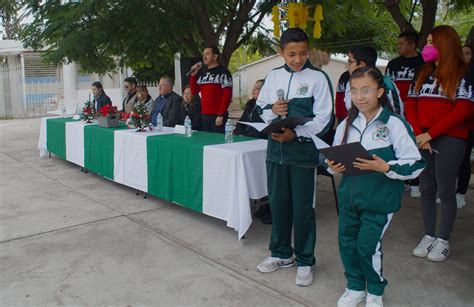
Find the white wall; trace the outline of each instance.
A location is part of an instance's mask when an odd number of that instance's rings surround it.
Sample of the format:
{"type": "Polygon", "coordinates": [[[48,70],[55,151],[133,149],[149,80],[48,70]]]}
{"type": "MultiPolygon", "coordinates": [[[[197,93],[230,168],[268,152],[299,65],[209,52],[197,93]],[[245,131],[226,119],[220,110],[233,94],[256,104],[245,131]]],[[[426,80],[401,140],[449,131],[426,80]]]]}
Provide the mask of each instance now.
{"type": "MultiPolygon", "coordinates": [[[[265,60],[258,62],[253,65],[246,65],[241,67],[233,76],[233,98],[240,98],[245,101],[249,96],[252,88],[256,80],[265,78],[265,77],[271,70],[284,64],[283,58],[279,56],[274,57],[270,57],[265,60]]],[[[337,83],[341,74],[347,70],[347,56],[339,54],[331,55],[331,59],[328,65],[323,66],[322,69],[328,76],[331,81],[333,89],[335,94],[337,83]]],[[[383,73],[388,62],[389,61],[379,59],[377,61],[377,66],[383,73]]]]}

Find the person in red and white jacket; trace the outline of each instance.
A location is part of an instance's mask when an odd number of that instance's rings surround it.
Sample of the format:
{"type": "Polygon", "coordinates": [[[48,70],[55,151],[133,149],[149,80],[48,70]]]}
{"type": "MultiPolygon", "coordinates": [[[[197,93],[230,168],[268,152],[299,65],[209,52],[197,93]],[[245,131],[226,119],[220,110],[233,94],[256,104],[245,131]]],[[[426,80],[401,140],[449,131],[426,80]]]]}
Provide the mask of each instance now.
{"type": "Polygon", "coordinates": [[[418,146],[423,158],[427,163],[426,168],[420,176],[421,207],[425,231],[424,236],[419,244],[413,251],[413,255],[419,257],[426,257],[432,261],[444,261],[450,254],[449,238],[454,224],[457,209],[455,193],[457,175],[463,158],[468,131],[466,123],[474,114],[473,80],[468,74],[468,68],[462,57],[460,40],[457,33],[452,27],[444,25],[433,28],[427,39],[427,44],[422,51],[422,55],[425,62],[418,75],[414,80],[409,91],[406,106],[406,118],[413,128],[418,146]],[[436,198],[437,194],[441,201],[439,232],[436,236],[436,198]]]}
{"type": "Polygon", "coordinates": [[[214,46],[209,46],[204,49],[203,56],[203,63],[197,63],[191,67],[190,82],[191,93],[194,95],[201,93],[201,105],[202,111],[203,131],[212,132],[224,133],[224,126],[228,116],[228,108],[231,102],[232,96],[232,77],[229,71],[218,63],[220,53],[218,48],[214,46]],[[200,73],[199,71],[204,63],[206,69],[200,73]]]}

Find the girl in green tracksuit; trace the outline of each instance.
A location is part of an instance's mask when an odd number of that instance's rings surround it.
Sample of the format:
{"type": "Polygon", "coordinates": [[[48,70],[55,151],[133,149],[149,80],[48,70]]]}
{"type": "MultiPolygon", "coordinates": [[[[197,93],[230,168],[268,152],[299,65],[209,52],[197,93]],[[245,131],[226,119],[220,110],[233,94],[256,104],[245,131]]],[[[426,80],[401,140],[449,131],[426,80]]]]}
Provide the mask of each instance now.
{"type": "Polygon", "coordinates": [[[366,299],[366,306],[383,306],[382,297],[387,281],[382,275],[382,262],[381,241],[394,213],[400,209],[404,180],[414,179],[423,171],[425,164],[417,148],[413,131],[404,119],[392,112],[385,93],[382,73],[376,67],[362,67],[353,72],[350,79],[350,92],[352,104],[348,117],[337,128],[333,145],[360,142],[367,151],[372,154],[373,160],[357,159],[353,166],[362,170],[369,170],[374,172],[360,176],[344,176],[345,165],[326,160],[330,173],[342,173],[343,175],[338,192],[339,200],[339,248],[347,282],[347,289],[338,302],[338,306],[355,306],[366,299]]]}

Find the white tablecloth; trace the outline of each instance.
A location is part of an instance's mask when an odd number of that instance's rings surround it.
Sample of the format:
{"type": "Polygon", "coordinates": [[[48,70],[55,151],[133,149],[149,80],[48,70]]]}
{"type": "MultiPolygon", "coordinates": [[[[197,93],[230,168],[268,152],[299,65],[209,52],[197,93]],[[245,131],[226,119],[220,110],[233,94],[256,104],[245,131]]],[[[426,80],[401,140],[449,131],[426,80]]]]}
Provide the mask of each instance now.
{"type": "Polygon", "coordinates": [[[66,122],[65,126],[66,146],[66,160],[67,160],[84,168],[84,126],[89,125],[93,125],[97,123],[87,123],[83,121],[75,121],[73,122],[66,122]]]}
{"type": "MultiPolygon", "coordinates": [[[[266,167],[265,163],[267,140],[255,140],[244,142],[205,146],[203,153],[203,213],[226,221],[228,226],[236,230],[240,239],[250,227],[252,221],[250,203],[250,199],[258,199],[267,195],[266,167]]],[[[115,130],[114,135],[114,181],[142,191],[147,192],[147,157],[146,138],[153,135],[175,133],[173,128],[165,128],[160,132],[155,131],[138,133],[133,130],[115,130]]],[[[84,126],[88,125],[83,122],[66,122],[66,160],[84,167],[84,126]]],[[[46,153],[47,147],[46,118],[42,118],[38,146],[41,152],[46,153]]]]}
{"type": "Polygon", "coordinates": [[[139,190],[144,192],[148,192],[147,187],[147,143],[146,139],[150,136],[168,134],[174,133],[174,128],[164,127],[162,131],[156,131],[136,132],[136,130],[116,130],[114,136],[114,181],[139,190]]]}
{"type": "Polygon", "coordinates": [[[40,131],[39,135],[38,146],[40,157],[44,157],[46,155],[47,151],[47,145],[46,141],[47,137],[47,130],[46,120],[50,118],[57,118],[57,116],[53,116],[55,117],[47,117],[41,118],[40,131]]]}
{"type": "Polygon", "coordinates": [[[267,188],[266,165],[265,166],[267,140],[254,140],[256,141],[238,142],[229,144],[213,145],[204,147],[203,159],[203,213],[227,221],[227,226],[234,228],[238,233],[239,239],[243,236],[250,226],[252,221],[250,204],[249,203],[250,199],[260,199],[268,194],[267,188]]]}

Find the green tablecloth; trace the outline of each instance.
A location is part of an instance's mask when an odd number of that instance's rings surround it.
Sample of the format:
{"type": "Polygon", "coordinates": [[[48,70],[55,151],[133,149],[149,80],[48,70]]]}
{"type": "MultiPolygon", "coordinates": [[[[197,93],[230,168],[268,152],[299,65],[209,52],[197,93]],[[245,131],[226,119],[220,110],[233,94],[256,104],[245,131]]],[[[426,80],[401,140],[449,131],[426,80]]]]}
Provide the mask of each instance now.
{"type": "MultiPolygon", "coordinates": [[[[202,212],[202,202],[203,150],[204,146],[224,143],[224,134],[220,134],[204,132],[195,132],[192,137],[188,138],[180,134],[174,134],[155,136],[151,136],[147,138],[148,175],[148,194],[174,202],[199,212],[202,212]]],[[[234,142],[253,140],[252,138],[234,136],[234,142]]]]}
{"type": "Polygon", "coordinates": [[[66,147],[65,130],[65,126],[66,122],[76,121],[69,117],[64,118],[51,118],[46,120],[46,145],[47,151],[51,152],[64,159],[66,159],[66,147]]]}
{"type": "Polygon", "coordinates": [[[114,134],[115,130],[119,130],[128,129],[125,124],[121,123],[117,128],[104,128],[97,125],[90,125],[84,126],[84,164],[85,168],[102,176],[113,180],[114,176],[114,134]]]}

